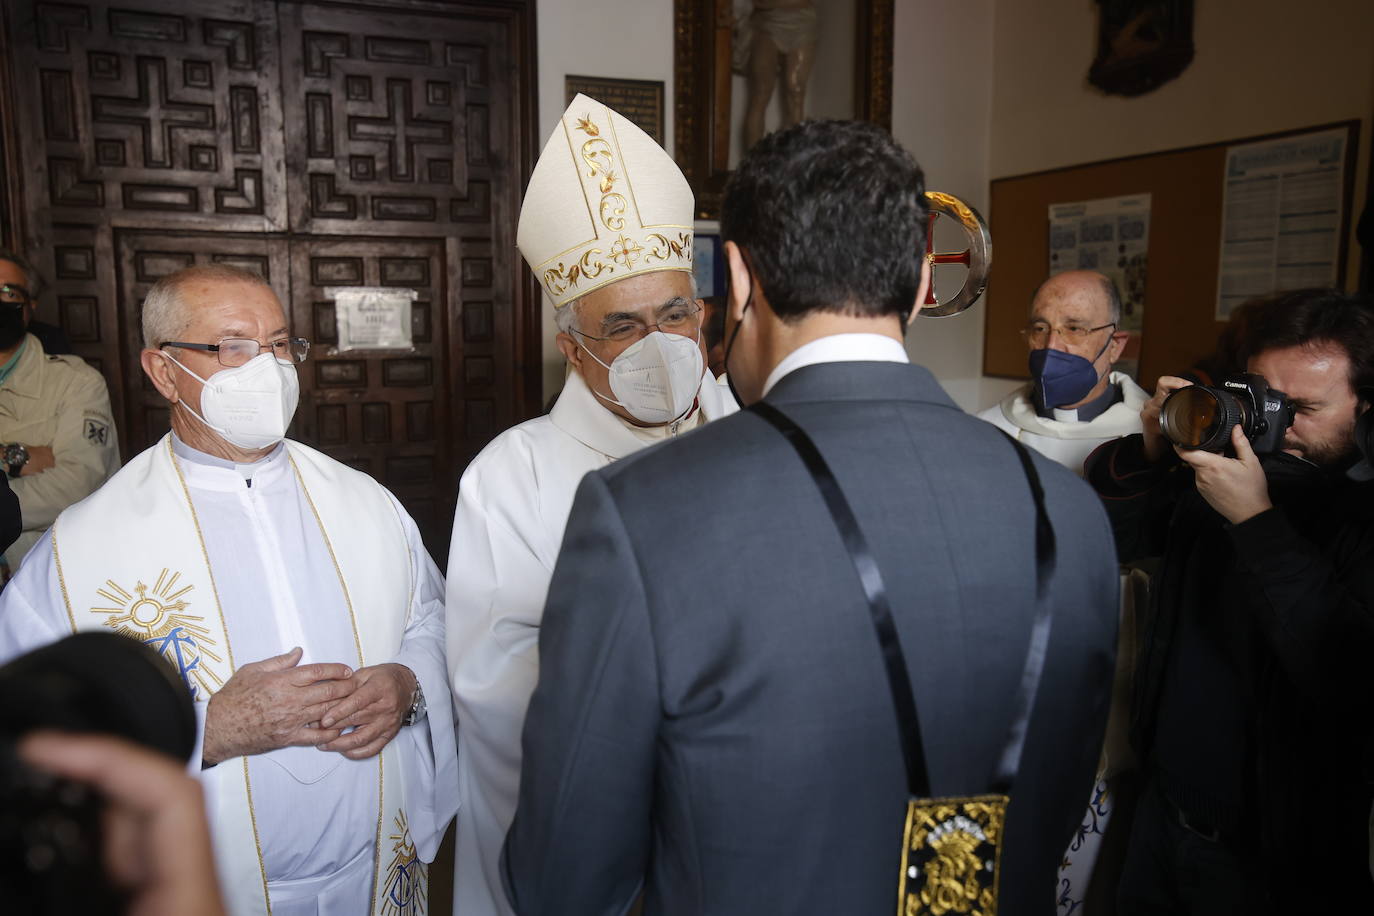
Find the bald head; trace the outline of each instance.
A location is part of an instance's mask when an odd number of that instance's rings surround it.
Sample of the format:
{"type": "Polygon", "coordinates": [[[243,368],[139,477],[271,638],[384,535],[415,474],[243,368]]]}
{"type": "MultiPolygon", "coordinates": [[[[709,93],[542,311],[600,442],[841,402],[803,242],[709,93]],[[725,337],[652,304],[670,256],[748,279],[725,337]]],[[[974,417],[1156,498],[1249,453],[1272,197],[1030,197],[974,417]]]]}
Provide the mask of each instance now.
{"type": "Polygon", "coordinates": [[[1076,270],[1059,273],[1047,279],[1037,289],[1031,301],[1031,317],[1050,320],[1043,310],[1052,307],[1056,319],[1067,324],[1071,313],[1082,323],[1095,327],[1105,324],[1119,325],[1121,318],[1121,302],[1115,281],[1096,271],[1076,270]]]}

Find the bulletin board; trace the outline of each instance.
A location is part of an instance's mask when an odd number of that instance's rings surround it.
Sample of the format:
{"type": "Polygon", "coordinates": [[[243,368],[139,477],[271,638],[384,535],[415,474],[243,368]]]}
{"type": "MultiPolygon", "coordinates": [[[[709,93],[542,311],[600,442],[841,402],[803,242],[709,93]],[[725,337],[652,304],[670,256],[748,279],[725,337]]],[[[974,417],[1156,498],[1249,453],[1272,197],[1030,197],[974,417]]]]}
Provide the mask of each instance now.
{"type": "Polygon", "coordinates": [[[998,179],[990,184],[990,227],[996,254],[985,321],[983,374],[1003,378],[1027,378],[1027,348],[1019,332],[1025,325],[1032,294],[1048,275],[1049,205],[1143,193],[1151,194],[1148,264],[1138,382],[1149,391],[1160,374],[1175,374],[1212,352],[1223,323],[1215,321],[1227,151],[1231,146],[1337,128],[1347,129],[1338,278],[1346,275],[1359,122],[1351,120],[1273,134],[998,179]]]}

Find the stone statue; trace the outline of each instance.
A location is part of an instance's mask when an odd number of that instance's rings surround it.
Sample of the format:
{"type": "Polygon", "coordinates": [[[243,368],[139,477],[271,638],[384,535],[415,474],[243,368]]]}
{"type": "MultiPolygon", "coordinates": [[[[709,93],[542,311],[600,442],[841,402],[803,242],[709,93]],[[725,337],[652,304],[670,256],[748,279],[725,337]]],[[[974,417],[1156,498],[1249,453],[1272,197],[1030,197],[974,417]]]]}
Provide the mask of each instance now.
{"type": "Polygon", "coordinates": [[[813,62],[817,30],[817,13],[813,0],[754,0],[751,10],[736,21],[734,30],[733,69],[746,77],[747,97],[743,133],[745,152],[765,134],[765,113],[778,79],[779,69],[782,75],[782,126],[788,126],[803,120],[806,91],[813,62]]]}

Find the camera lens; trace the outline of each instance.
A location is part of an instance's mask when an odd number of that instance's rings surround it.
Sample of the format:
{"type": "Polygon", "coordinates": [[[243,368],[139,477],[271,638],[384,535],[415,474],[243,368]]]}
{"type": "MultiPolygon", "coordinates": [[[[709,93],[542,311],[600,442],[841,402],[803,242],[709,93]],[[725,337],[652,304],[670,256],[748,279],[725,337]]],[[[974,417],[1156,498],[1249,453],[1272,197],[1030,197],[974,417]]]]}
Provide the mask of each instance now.
{"type": "Polygon", "coordinates": [[[1232,428],[1244,420],[1243,407],[1234,395],[1222,389],[1193,386],[1174,391],[1162,405],[1160,419],[1161,432],[1172,442],[1182,448],[1221,452],[1229,442],[1232,428]]]}

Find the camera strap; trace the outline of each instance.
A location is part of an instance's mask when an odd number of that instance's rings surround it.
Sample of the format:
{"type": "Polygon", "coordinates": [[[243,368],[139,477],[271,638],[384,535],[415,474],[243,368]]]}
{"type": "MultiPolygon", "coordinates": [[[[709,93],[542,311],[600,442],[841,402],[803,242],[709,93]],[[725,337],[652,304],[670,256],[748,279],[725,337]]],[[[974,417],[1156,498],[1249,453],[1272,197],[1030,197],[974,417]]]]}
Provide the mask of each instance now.
{"type": "Polygon", "coordinates": [[[1036,517],[1036,608],[1023,670],[1013,706],[1013,719],[991,776],[988,795],[932,798],[914,694],[878,563],[834,474],[809,435],[775,406],[761,400],[748,408],[773,426],[791,444],[813,478],[834,521],[865,594],[884,662],[897,720],[909,791],[899,890],[899,912],[913,914],[935,912],[938,883],[951,880],[978,887],[968,900],[977,906],[960,912],[995,913],[1001,842],[1009,793],[1016,777],[1049,644],[1052,611],[1046,595],[1055,564],[1055,535],[1045,507],[1042,483],[1026,448],[1007,435],[1018,456],[1033,499],[1036,517]]]}

